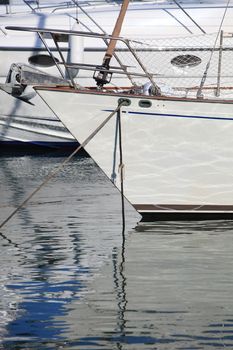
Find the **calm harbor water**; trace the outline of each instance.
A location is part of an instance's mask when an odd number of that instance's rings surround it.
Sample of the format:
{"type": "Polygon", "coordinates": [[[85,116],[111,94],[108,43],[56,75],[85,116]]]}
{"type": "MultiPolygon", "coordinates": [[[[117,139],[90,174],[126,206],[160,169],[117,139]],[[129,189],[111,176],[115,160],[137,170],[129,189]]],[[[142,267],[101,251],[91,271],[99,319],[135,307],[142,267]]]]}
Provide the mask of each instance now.
{"type": "MultiPolygon", "coordinates": [[[[137,224],[140,216],[126,203],[126,235],[122,238],[121,211],[121,201],[119,193],[106,179],[90,158],[76,157],[0,230],[0,267],[0,349],[162,349],[233,349],[233,257],[233,222],[159,223],[148,225],[137,224]]],[[[62,161],[63,157],[47,156],[15,156],[0,156],[0,223],[44,180],[47,173],[62,161]]]]}

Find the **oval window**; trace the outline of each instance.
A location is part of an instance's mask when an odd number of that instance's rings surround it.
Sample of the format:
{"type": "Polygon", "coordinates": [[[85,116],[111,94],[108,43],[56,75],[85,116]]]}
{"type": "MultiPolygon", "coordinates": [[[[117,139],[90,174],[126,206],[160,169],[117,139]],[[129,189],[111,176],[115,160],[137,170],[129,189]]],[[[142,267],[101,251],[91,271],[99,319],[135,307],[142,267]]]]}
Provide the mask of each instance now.
{"type": "Polygon", "coordinates": [[[147,100],[140,100],[139,102],[139,106],[143,108],[150,108],[152,105],[151,101],[147,100]]]}
{"type": "Polygon", "coordinates": [[[201,63],[201,59],[198,57],[194,55],[187,54],[185,55],[180,55],[175,57],[171,60],[171,64],[176,66],[179,67],[193,67],[199,65],[201,63]]]}
{"type": "MultiPolygon", "coordinates": [[[[33,65],[43,67],[51,67],[55,65],[55,63],[52,57],[48,55],[43,54],[40,54],[36,55],[29,57],[28,62],[33,65]]],[[[56,62],[60,62],[59,61],[56,57],[55,60],[56,62]]]]}

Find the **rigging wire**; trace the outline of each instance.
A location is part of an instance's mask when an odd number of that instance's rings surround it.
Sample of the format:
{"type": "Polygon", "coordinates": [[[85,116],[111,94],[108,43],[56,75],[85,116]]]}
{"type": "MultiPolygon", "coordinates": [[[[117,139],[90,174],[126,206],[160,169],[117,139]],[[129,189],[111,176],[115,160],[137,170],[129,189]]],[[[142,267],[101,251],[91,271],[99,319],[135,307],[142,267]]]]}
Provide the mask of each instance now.
{"type": "MultiPolygon", "coordinates": [[[[81,10],[84,14],[103,34],[107,34],[107,33],[91,15],[79,4],[78,0],[72,0],[72,1],[76,6],[76,8],[81,10]]],[[[125,65],[123,64],[118,56],[114,50],[113,55],[113,56],[118,63],[121,68],[126,74],[132,85],[136,85],[136,84],[133,80],[129,72],[127,72],[127,69],[125,65]]],[[[92,32],[93,32],[87,25],[80,20],[81,19],[76,18],[77,23],[79,23],[86,29],[91,33],[92,32]]],[[[105,39],[103,39],[104,42],[107,47],[108,47],[109,43],[109,40],[105,39]]]]}
{"type": "Polygon", "coordinates": [[[217,35],[215,39],[215,41],[212,50],[211,49],[210,57],[207,63],[206,68],[202,77],[202,79],[199,87],[197,93],[197,98],[202,98],[202,90],[206,80],[208,71],[210,66],[210,65],[217,42],[221,32],[223,23],[225,19],[226,14],[231,0],[228,0],[227,3],[223,16],[221,21],[217,35]]]}
{"type": "Polygon", "coordinates": [[[183,12],[184,12],[187,17],[200,29],[203,34],[207,34],[206,33],[201,27],[184,9],[176,0],[173,0],[173,1],[182,11],[183,12]]]}

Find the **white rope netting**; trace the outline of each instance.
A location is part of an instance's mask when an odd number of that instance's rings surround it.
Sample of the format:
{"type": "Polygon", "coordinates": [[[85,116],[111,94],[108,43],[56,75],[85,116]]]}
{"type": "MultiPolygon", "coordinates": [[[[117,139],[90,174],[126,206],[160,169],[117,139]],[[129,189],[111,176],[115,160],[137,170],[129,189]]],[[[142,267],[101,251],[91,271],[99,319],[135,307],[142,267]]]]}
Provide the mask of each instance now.
{"type": "MultiPolygon", "coordinates": [[[[218,83],[222,87],[231,85],[233,81],[233,66],[232,62],[233,56],[233,34],[225,33],[219,37],[215,46],[216,34],[184,37],[166,38],[161,39],[130,41],[130,45],[136,54],[148,73],[150,73],[157,85],[166,85],[176,89],[190,89],[199,87],[208,62],[209,66],[205,83],[205,88],[209,86],[217,87],[218,83]]],[[[138,72],[142,73],[143,71],[139,64],[123,43],[119,42],[117,45],[117,55],[127,68],[128,73],[138,72]]],[[[139,86],[149,80],[147,78],[135,77],[132,76],[134,82],[139,86]]]]}

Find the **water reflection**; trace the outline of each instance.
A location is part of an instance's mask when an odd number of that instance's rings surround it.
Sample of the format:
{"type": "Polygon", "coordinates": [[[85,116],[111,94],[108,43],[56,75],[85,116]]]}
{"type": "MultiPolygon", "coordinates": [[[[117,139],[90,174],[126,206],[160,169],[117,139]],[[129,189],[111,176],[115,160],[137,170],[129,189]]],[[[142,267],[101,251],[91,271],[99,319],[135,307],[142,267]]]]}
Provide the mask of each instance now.
{"type": "Polygon", "coordinates": [[[113,280],[115,287],[116,299],[117,307],[118,307],[116,327],[115,332],[119,334],[117,345],[117,349],[122,349],[122,343],[121,339],[124,339],[125,335],[126,322],[125,315],[127,304],[128,303],[127,298],[126,289],[127,283],[127,279],[125,273],[125,233],[123,230],[122,234],[122,238],[121,253],[119,254],[115,248],[112,255],[113,269],[113,280]]]}
{"type": "MultiPolygon", "coordinates": [[[[26,208],[27,214],[20,213],[8,223],[0,237],[1,250],[0,331],[3,348],[26,349],[147,349],[169,350],[174,349],[208,349],[233,348],[233,309],[231,302],[233,291],[233,281],[232,276],[233,222],[168,223],[162,222],[153,225],[139,224],[132,230],[138,219],[134,211],[127,207],[126,219],[127,225],[125,236],[121,231],[121,200],[118,192],[112,188],[90,159],[75,158],[61,174],[33,199],[31,205],[26,208]]],[[[46,174],[59,160],[24,157],[15,159],[5,158],[1,165],[1,182],[0,215],[2,220],[18,201],[38,185],[46,174]]]]}
{"type": "Polygon", "coordinates": [[[98,278],[89,284],[89,292],[86,297],[85,305],[78,303],[70,303],[69,308],[68,332],[69,348],[76,349],[82,348],[127,349],[209,349],[226,347],[233,348],[233,309],[231,305],[231,298],[233,290],[232,275],[233,262],[231,256],[233,245],[232,241],[233,223],[227,222],[195,223],[191,229],[190,223],[173,223],[167,224],[163,222],[148,228],[141,225],[127,235],[125,243],[121,249],[115,248],[112,255],[112,262],[104,265],[98,278]],[[79,332],[79,338],[74,338],[73,323],[79,332]]]}
{"type": "MultiPolygon", "coordinates": [[[[4,228],[0,242],[2,246],[0,260],[3,267],[1,283],[1,307],[3,311],[0,315],[0,333],[4,346],[16,346],[24,349],[28,347],[38,348],[39,344],[43,342],[43,349],[51,346],[44,343],[51,342],[57,346],[59,340],[65,341],[63,334],[66,329],[66,323],[57,319],[64,317],[67,313],[66,305],[72,301],[82,299],[87,291],[87,281],[94,278],[100,267],[108,258],[113,246],[118,245],[121,239],[121,219],[119,215],[121,208],[119,193],[111,187],[92,161],[86,158],[76,158],[46,188],[37,194],[23,212],[19,212],[4,228]]],[[[0,205],[2,209],[0,215],[2,221],[12,211],[13,205],[17,206],[43,179],[46,174],[61,160],[56,158],[36,157],[24,157],[20,158],[3,158],[1,164],[1,195],[0,205]]]]}

